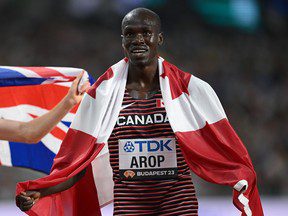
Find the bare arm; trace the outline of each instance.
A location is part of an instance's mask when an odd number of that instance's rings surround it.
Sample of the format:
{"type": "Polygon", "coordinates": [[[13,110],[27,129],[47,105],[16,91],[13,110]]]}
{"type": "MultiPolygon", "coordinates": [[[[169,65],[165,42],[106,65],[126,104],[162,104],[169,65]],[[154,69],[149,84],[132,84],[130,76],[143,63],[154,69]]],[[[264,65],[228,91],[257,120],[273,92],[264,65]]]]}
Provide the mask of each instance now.
{"type": "Polygon", "coordinates": [[[64,191],[70,188],[74,185],[85,175],[86,171],[86,169],[85,169],[79,173],[66,181],[52,187],[40,189],[39,191],[30,191],[22,192],[21,195],[16,196],[16,205],[23,211],[27,211],[41,198],[46,196],[64,191]]]}
{"type": "Polygon", "coordinates": [[[86,168],[79,173],[66,181],[60,184],[53,186],[54,187],[44,188],[39,190],[40,196],[40,197],[44,197],[55,193],[61,192],[70,188],[75,184],[85,175],[86,171],[86,168]]]}
{"type": "Polygon", "coordinates": [[[47,133],[51,131],[64,116],[79,102],[80,102],[83,96],[83,92],[86,90],[90,83],[85,83],[81,89],[80,93],[78,92],[77,87],[81,78],[83,74],[82,72],[73,82],[67,94],[52,110],[45,114],[39,117],[28,122],[23,122],[8,120],[0,119],[0,140],[7,140],[17,142],[36,143],[40,141],[47,133]]]}

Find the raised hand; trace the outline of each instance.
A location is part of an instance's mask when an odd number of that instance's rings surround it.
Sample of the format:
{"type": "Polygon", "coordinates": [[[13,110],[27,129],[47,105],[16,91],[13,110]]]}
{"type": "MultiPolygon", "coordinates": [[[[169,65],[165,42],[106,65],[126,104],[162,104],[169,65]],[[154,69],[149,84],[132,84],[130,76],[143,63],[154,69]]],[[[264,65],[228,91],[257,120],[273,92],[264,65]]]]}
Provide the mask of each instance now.
{"type": "Polygon", "coordinates": [[[69,91],[66,96],[67,99],[70,100],[71,103],[75,105],[80,102],[83,96],[83,94],[90,86],[90,85],[89,81],[84,82],[82,86],[81,85],[79,89],[78,85],[80,84],[82,76],[84,75],[84,71],[82,71],[76,78],[73,82],[69,90],[69,91]]]}

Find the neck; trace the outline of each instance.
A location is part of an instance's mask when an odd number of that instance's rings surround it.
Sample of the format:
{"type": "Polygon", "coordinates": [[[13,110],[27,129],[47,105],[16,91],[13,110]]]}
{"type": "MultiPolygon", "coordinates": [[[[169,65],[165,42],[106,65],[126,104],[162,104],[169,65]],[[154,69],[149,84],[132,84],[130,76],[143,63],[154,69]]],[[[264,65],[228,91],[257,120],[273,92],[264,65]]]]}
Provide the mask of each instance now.
{"type": "Polygon", "coordinates": [[[156,59],[148,65],[136,65],[129,63],[128,75],[127,84],[127,89],[137,90],[142,91],[146,91],[155,90],[155,88],[158,88],[159,84],[159,80],[157,72],[158,70],[158,59],[156,59]]]}

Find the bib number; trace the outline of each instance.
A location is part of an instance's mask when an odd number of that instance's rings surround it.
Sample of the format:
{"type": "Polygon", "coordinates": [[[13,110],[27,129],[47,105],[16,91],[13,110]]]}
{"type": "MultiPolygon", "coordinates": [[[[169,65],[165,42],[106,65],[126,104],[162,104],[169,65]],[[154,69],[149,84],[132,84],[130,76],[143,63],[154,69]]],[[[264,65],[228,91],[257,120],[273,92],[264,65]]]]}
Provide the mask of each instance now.
{"type": "Polygon", "coordinates": [[[177,164],[177,160],[175,140],[174,138],[155,138],[151,139],[123,139],[119,140],[119,167],[120,177],[125,180],[158,179],[167,179],[176,178],[178,173],[177,164]]]}

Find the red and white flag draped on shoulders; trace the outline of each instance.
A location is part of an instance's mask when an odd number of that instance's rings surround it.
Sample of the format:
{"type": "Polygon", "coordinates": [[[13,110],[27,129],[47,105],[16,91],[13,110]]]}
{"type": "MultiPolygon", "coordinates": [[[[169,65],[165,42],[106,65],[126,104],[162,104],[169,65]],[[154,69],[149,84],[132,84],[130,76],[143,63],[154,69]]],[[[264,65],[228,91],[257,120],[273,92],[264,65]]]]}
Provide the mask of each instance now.
{"type": "MultiPolygon", "coordinates": [[[[256,175],[251,160],[245,147],[229,123],[220,102],[212,88],[205,82],[188,73],[186,73],[159,57],[159,67],[160,85],[164,103],[171,126],[177,138],[187,163],[192,171],[207,181],[223,185],[234,187],[233,202],[243,215],[263,216],[263,212],[256,182],[256,175]]],[[[127,59],[123,59],[107,70],[96,82],[81,103],[70,129],[67,134],[55,159],[50,175],[37,180],[24,182],[17,185],[17,195],[22,191],[39,189],[53,186],[65,181],[78,173],[86,167],[87,171],[84,177],[75,185],[66,191],[42,198],[27,213],[31,215],[51,216],[60,215],[74,216],[87,215],[101,215],[100,207],[113,201],[113,191],[112,170],[109,163],[109,154],[107,142],[117,120],[120,111],[125,89],[128,70],[128,64],[127,59]]]]}

